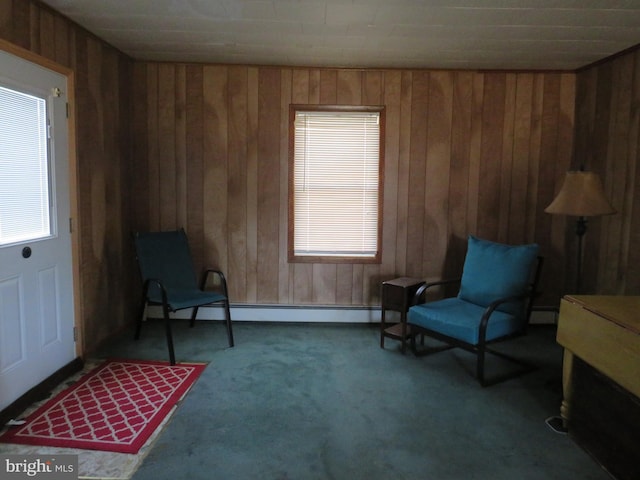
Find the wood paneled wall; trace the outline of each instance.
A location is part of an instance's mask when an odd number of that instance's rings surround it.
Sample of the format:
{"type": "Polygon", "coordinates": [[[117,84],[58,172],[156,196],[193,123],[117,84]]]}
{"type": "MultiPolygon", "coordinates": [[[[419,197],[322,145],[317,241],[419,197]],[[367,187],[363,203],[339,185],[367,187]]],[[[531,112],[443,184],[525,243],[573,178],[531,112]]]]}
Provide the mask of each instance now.
{"type": "Polygon", "coordinates": [[[133,293],[136,282],[130,236],[131,223],[129,186],[131,174],[130,121],[131,59],[42,4],[28,0],[0,0],[0,38],[73,70],[75,75],[76,95],[76,140],[79,218],[74,219],[79,232],[80,295],[84,350],[90,352],[104,339],[131,321],[134,306],[133,293]]]}
{"type": "MultiPolygon", "coordinates": [[[[640,136],[640,49],[636,49],[600,64],[585,69],[577,74],[576,146],[575,167],[584,165],[586,170],[595,171],[602,176],[606,192],[618,213],[612,216],[590,219],[585,240],[585,253],[583,266],[585,293],[640,295],[640,170],[638,166],[638,159],[640,136]]],[[[570,247],[575,248],[575,235],[570,247]]]]}
{"type": "Polygon", "coordinates": [[[564,292],[566,219],[544,214],[571,163],[574,127],[575,74],[569,73],[530,73],[400,70],[364,70],[168,64],[137,62],[133,69],[134,127],[133,204],[135,229],[166,229],[184,226],[189,233],[197,265],[217,265],[227,273],[232,303],[274,304],[373,305],[379,303],[380,281],[402,275],[432,279],[458,274],[464,258],[468,233],[506,243],[539,242],[545,259],[543,304],[555,303],[564,292]],[[386,138],[382,264],[378,265],[291,264],[287,262],[287,221],[288,104],[321,104],[386,105],[386,138]]]}

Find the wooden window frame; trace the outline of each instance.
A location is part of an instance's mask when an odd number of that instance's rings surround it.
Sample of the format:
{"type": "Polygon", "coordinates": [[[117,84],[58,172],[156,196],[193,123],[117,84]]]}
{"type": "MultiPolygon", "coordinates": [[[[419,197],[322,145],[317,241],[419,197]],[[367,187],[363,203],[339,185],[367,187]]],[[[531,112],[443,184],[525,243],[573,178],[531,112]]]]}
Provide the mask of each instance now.
{"type": "Polygon", "coordinates": [[[289,110],[289,126],[288,199],[288,262],[293,263],[348,264],[381,264],[382,252],[382,243],[384,183],[385,145],[385,106],[320,105],[313,105],[291,104],[289,110]],[[297,111],[308,112],[356,112],[375,113],[379,114],[378,184],[377,212],[376,253],[371,256],[317,255],[296,255],[294,247],[295,223],[295,170],[294,166],[295,158],[295,120],[297,111]]]}

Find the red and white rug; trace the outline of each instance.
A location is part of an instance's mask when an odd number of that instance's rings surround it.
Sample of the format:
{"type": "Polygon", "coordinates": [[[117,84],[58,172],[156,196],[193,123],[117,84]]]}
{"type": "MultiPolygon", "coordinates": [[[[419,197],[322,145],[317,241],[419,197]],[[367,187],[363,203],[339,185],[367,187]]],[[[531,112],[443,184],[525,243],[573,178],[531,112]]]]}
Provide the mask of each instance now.
{"type": "Polygon", "coordinates": [[[82,378],[75,385],[61,392],[27,417],[24,425],[10,429],[0,438],[0,442],[99,450],[126,453],[136,453],[193,384],[205,368],[207,364],[180,364],[172,366],[165,362],[129,360],[109,360],[82,378]]]}

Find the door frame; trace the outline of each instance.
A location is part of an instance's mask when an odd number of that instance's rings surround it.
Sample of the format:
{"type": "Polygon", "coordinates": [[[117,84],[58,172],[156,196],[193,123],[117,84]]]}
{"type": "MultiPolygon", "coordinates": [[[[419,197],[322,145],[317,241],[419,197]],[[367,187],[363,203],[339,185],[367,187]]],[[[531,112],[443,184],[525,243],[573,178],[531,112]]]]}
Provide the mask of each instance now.
{"type": "Polygon", "coordinates": [[[74,324],[75,356],[84,358],[84,331],[82,294],[79,265],[80,239],[80,219],[79,210],[76,136],[75,93],[75,78],[74,71],[42,56],[4,40],[0,38],[0,50],[16,56],[62,75],[66,77],[67,87],[67,96],[68,138],[68,160],[71,242],[73,304],[74,318],[74,324]]]}

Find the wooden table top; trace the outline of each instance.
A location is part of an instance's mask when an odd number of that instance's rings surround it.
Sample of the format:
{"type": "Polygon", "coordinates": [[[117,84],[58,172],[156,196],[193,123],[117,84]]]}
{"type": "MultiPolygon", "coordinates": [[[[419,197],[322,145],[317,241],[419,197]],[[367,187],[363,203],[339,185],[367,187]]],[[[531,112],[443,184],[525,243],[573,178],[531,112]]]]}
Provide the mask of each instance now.
{"type": "Polygon", "coordinates": [[[577,304],[590,311],[635,333],[640,334],[640,296],[604,295],[566,295],[563,299],[572,303],[577,304]]]}

